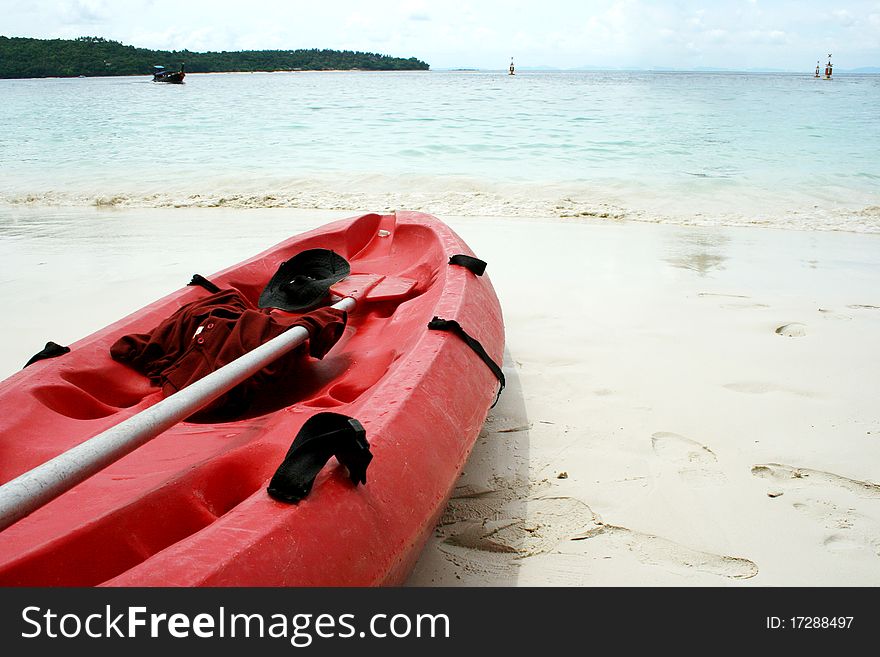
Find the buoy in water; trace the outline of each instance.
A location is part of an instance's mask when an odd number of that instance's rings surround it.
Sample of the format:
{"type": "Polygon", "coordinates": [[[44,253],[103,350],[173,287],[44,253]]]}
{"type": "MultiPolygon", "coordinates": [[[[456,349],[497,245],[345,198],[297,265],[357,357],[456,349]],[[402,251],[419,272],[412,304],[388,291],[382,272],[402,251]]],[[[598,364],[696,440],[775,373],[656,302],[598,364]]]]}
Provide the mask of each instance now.
{"type": "Polygon", "coordinates": [[[511,62],[509,68],[509,75],[515,75],[515,71],[514,67],[513,58],[511,58],[511,62]]]}

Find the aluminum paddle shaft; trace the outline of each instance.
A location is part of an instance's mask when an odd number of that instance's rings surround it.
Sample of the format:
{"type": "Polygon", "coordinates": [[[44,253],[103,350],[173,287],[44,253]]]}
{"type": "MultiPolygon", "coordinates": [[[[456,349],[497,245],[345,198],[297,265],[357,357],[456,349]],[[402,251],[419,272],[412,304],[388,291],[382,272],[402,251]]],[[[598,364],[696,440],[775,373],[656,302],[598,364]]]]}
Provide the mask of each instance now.
{"type": "MultiPolygon", "coordinates": [[[[304,327],[294,326],[285,332],[152,406],[12,480],[0,487],[0,532],[162,433],[253,375],[278,358],[306,341],[310,335],[304,327]]],[[[355,298],[347,297],[332,306],[338,310],[352,311],[356,305],[355,298]]]]}

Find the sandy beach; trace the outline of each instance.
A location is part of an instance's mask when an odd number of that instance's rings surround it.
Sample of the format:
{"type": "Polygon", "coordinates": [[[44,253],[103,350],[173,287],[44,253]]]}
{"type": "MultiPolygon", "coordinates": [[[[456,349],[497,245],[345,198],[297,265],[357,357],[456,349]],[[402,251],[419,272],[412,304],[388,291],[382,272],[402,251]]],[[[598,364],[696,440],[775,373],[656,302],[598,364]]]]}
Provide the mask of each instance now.
{"type": "MultiPolygon", "coordinates": [[[[506,391],[490,415],[441,522],[410,579],[409,585],[690,586],[880,586],[880,330],[880,235],[753,228],[683,226],[599,220],[442,216],[485,261],[506,317],[506,391]]],[[[83,209],[23,208],[12,211],[0,229],[4,307],[0,376],[10,376],[49,339],[66,345],[186,283],[194,272],[208,275],[296,233],[356,213],[348,211],[181,209],[83,209]]]]}

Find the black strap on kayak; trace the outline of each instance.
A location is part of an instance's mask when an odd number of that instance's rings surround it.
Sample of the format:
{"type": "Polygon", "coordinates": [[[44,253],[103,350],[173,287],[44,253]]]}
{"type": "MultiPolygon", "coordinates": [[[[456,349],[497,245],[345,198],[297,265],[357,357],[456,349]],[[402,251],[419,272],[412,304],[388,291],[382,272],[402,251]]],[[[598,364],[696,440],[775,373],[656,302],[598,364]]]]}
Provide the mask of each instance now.
{"type": "Polygon", "coordinates": [[[458,265],[466,268],[476,275],[478,276],[482,276],[487,266],[486,262],[474,257],[462,254],[458,254],[450,257],[448,264],[458,265]]]}
{"type": "Polygon", "coordinates": [[[267,489],[270,496],[284,502],[297,503],[309,494],[315,479],[332,455],[348,469],[350,479],[355,486],[359,483],[366,484],[366,470],[372,458],[364,428],[356,419],[336,413],[322,412],[313,416],[306,421],[296,436],[285,458],[273,476],[267,489]]]}
{"type": "Polygon", "coordinates": [[[496,405],[506,384],[505,378],[501,368],[488,354],[480,343],[466,332],[464,330],[457,321],[443,319],[435,316],[427,327],[432,330],[441,330],[451,332],[459,336],[483,361],[497,378],[500,383],[500,387],[493,403],[492,408],[496,405]]]}
{"type": "Polygon", "coordinates": [[[206,278],[199,274],[194,274],[191,280],[188,284],[188,286],[194,286],[198,285],[213,293],[219,292],[222,289],[206,278]]]}
{"type": "Polygon", "coordinates": [[[70,352],[70,347],[60,345],[52,341],[48,341],[45,346],[44,349],[32,356],[24,366],[23,369],[36,362],[47,359],[57,357],[70,352]]]}

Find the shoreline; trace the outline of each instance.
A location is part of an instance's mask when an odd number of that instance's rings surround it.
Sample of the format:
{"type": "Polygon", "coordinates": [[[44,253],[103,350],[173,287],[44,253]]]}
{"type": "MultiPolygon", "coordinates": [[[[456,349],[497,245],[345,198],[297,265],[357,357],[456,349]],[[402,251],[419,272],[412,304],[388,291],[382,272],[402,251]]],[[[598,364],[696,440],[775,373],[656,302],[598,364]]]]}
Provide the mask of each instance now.
{"type": "MultiPolygon", "coordinates": [[[[286,69],[243,71],[186,71],[186,77],[202,75],[258,74],[287,73],[343,73],[352,72],[375,73],[404,72],[428,72],[424,69],[369,69],[353,68],[351,69],[286,69]]],[[[15,77],[9,78],[0,78],[0,80],[60,80],[83,79],[107,79],[130,78],[152,78],[153,73],[138,73],[136,74],[102,75],[80,75],[33,77],[19,78],[15,77]]]]}
{"type": "Polygon", "coordinates": [[[93,213],[240,211],[338,212],[358,214],[364,206],[383,213],[403,208],[441,216],[469,218],[498,217],[517,221],[546,220],[570,222],[641,223],[700,227],[768,228],[806,232],[837,232],[880,234],[880,199],[874,194],[854,194],[847,204],[837,202],[818,205],[808,198],[777,198],[773,208],[762,204],[765,194],[761,191],[733,206],[728,196],[684,198],[671,189],[647,194],[574,182],[554,183],[482,180],[466,176],[444,176],[353,173],[347,176],[328,175],[274,180],[267,188],[265,181],[240,180],[235,188],[218,187],[197,193],[184,187],[170,188],[145,182],[139,190],[118,189],[107,193],[89,189],[38,193],[0,191],[0,211],[25,219],[66,212],[93,213]]]}
{"type": "MultiPolygon", "coordinates": [[[[510,383],[487,421],[446,512],[408,583],[419,586],[503,585],[802,586],[880,586],[880,418],[875,401],[880,395],[880,235],[858,233],[685,226],[625,221],[445,216],[438,213],[483,260],[501,301],[507,332],[505,372],[510,383]]],[[[8,377],[48,340],[68,343],[185,284],[194,272],[210,275],[295,233],[356,213],[344,210],[214,209],[185,212],[150,208],[97,211],[93,208],[28,213],[25,220],[0,212],[0,253],[7,264],[3,300],[13,309],[2,328],[5,344],[0,373],[8,377]]]]}

